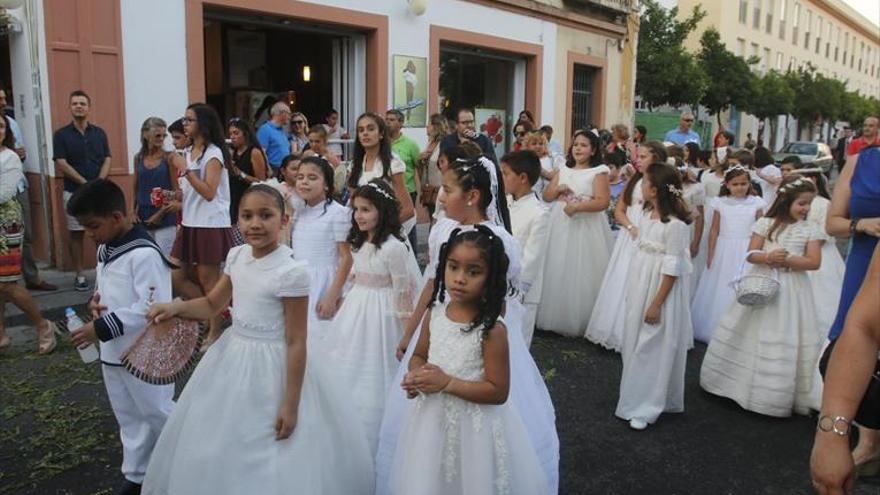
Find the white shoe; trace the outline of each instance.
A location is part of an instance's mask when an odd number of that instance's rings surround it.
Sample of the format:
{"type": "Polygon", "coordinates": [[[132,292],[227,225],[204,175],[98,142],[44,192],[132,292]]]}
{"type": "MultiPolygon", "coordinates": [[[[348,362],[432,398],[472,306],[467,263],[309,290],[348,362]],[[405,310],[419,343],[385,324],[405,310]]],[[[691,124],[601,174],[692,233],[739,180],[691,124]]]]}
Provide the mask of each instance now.
{"type": "Polygon", "coordinates": [[[629,421],[629,425],[631,429],[639,431],[645,430],[648,426],[648,423],[646,421],[636,418],[634,418],[629,421]]]}

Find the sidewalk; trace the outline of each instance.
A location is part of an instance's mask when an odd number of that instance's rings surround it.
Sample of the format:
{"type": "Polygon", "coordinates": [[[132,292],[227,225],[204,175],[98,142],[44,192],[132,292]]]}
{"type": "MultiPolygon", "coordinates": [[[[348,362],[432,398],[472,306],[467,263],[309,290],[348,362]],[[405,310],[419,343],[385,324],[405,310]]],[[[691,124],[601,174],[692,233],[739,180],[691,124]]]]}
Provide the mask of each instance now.
{"type": "MultiPolygon", "coordinates": [[[[29,291],[39,306],[44,317],[57,321],[63,319],[65,307],[72,307],[84,305],[92,294],[92,290],[80,292],[73,289],[74,273],[71,271],[63,271],[52,269],[43,269],[41,266],[40,273],[42,280],[56,285],[60,288],[55,291],[29,291]]],[[[30,337],[34,337],[30,331],[31,321],[14,305],[8,302],[5,306],[5,325],[13,342],[17,341],[16,334],[26,330],[30,337]]],[[[86,277],[90,284],[94,284],[95,270],[86,270],[86,277]]]]}

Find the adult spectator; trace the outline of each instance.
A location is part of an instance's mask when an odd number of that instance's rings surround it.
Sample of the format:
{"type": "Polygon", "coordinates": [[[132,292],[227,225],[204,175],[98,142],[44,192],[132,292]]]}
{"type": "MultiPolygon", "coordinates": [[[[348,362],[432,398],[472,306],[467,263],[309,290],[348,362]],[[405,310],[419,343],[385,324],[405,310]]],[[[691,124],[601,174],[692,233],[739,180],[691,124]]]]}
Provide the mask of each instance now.
{"type": "Polygon", "coordinates": [[[850,143],[847,145],[846,152],[847,157],[858,154],[861,150],[870,145],[880,144],[880,136],[878,136],[878,124],[880,124],[880,119],[875,116],[869,116],[863,121],[862,134],[860,137],[852,139],[850,143]]]}
{"type": "MultiPolygon", "coordinates": [[[[407,190],[414,205],[416,204],[417,193],[420,187],[416,167],[420,157],[421,151],[417,143],[410,138],[402,134],[401,130],[404,122],[404,116],[402,112],[396,109],[391,109],[386,112],[385,118],[387,126],[389,139],[391,143],[393,153],[404,162],[406,169],[404,176],[407,190]]],[[[412,229],[409,233],[410,242],[413,247],[417,246],[416,239],[416,229],[412,229]]]]}
{"type": "MultiPolygon", "coordinates": [[[[326,130],[328,140],[347,139],[351,138],[348,132],[339,122],[339,115],[337,110],[331,109],[325,117],[325,122],[324,126],[326,130]]],[[[334,155],[340,160],[342,160],[343,154],[343,149],[341,143],[329,143],[327,147],[330,154],[334,155]]]]}
{"type": "Polygon", "coordinates": [[[624,175],[630,176],[640,169],[640,148],[646,140],[647,136],[647,130],[645,126],[641,125],[635,125],[632,138],[628,141],[627,145],[630,161],[632,167],[624,166],[624,175]],[[631,170],[633,168],[636,170],[631,170]]]}
{"type": "Polygon", "coordinates": [[[284,102],[277,102],[271,107],[270,114],[270,119],[260,126],[257,132],[257,140],[266,154],[269,165],[272,169],[273,175],[278,176],[283,158],[291,153],[291,144],[287,137],[286,128],[291,119],[291,111],[288,105],[284,102]]]}
{"type": "Polygon", "coordinates": [[[309,141],[307,132],[309,128],[308,120],[302,112],[294,112],[291,117],[290,124],[290,135],[291,153],[301,153],[309,149],[309,141]]]}
{"type": "MultiPolygon", "coordinates": [[[[18,191],[16,198],[21,205],[24,224],[24,236],[22,242],[22,269],[26,287],[30,290],[57,291],[57,286],[42,280],[33,255],[32,244],[32,231],[33,227],[28,189],[29,185],[27,179],[23,176],[17,187],[18,191]]],[[[13,150],[23,163],[27,156],[22,133],[15,120],[7,112],[6,116],[14,141],[13,150]]],[[[7,90],[0,86],[0,108],[7,109],[7,90]]]]}
{"type": "Polygon", "coordinates": [[[522,120],[515,124],[514,129],[514,137],[515,141],[513,147],[513,151],[519,151],[524,148],[525,142],[525,137],[532,132],[532,125],[528,121],[522,120]]]}
{"type": "MultiPolygon", "coordinates": [[[[83,90],[76,90],[69,95],[69,106],[73,121],[55,132],[53,138],[53,158],[56,168],[64,177],[64,189],[63,196],[65,212],[70,197],[85,183],[96,178],[106,178],[110,171],[111,155],[106,133],[100,128],[89,121],[91,99],[83,90]]],[[[79,291],[89,291],[89,285],[83,272],[83,240],[84,230],[74,217],[66,214],[68,231],[70,235],[70,254],[76,274],[74,288],[79,291]]]]}
{"type": "Polygon", "coordinates": [[[420,200],[422,205],[426,207],[430,216],[434,214],[438,193],[442,185],[442,175],[438,164],[440,153],[440,141],[449,133],[445,117],[438,112],[430,116],[426,131],[428,138],[428,143],[425,149],[419,156],[418,169],[421,183],[420,200]]]}
{"type": "Polygon", "coordinates": [[[754,139],[753,138],[751,133],[747,133],[746,139],[743,145],[744,149],[752,150],[756,147],[756,143],[754,139]]]}
{"type": "MultiPolygon", "coordinates": [[[[270,176],[264,153],[259,141],[254,134],[253,128],[245,121],[239,118],[234,118],[229,120],[227,129],[232,151],[231,164],[229,168],[230,186],[230,216],[232,224],[236,226],[238,219],[238,209],[241,198],[248,187],[252,184],[266,180],[270,176]]],[[[236,240],[244,241],[237,228],[233,228],[233,235],[238,236],[236,240]]]]}
{"type": "Polygon", "coordinates": [[[664,140],[682,146],[688,142],[693,142],[700,143],[700,137],[696,132],[691,129],[695,119],[693,113],[686,111],[681,113],[679,124],[677,128],[669,130],[665,135],[664,140]]]}
{"type": "Polygon", "coordinates": [[[880,348],[880,307],[877,303],[880,299],[880,247],[876,247],[865,279],[849,310],[844,331],[836,344],[827,367],[821,410],[810,462],[813,486],[819,494],[838,495],[852,493],[856,474],[856,462],[849,450],[852,422],[856,415],[861,401],[870,383],[877,364],[877,355],[880,348]]]}
{"type": "Polygon", "coordinates": [[[719,133],[716,140],[716,156],[719,162],[724,162],[730,153],[735,137],[731,131],[724,130],[719,133]]]}
{"type": "MultiPolygon", "coordinates": [[[[846,260],[846,265],[837,314],[829,334],[829,340],[836,340],[843,329],[847,315],[857,292],[864,282],[870,259],[878,243],[880,236],[880,146],[871,146],[863,150],[857,155],[850,156],[835,184],[831,204],[828,211],[826,223],[826,230],[829,235],[840,238],[852,237],[851,248],[846,260]]],[[[856,464],[861,464],[880,457],[880,434],[876,431],[860,427],[858,444],[853,451],[853,458],[856,464]]]]}
{"type": "MultiPolygon", "coordinates": [[[[9,129],[8,118],[0,112],[0,249],[0,304],[0,309],[8,299],[23,311],[30,319],[37,330],[38,338],[38,354],[47,354],[55,348],[54,325],[41,316],[38,306],[28,291],[17,282],[21,279],[21,256],[20,245],[23,236],[22,229],[23,222],[20,205],[16,199],[19,181],[24,177],[22,164],[18,156],[12,149],[16,140],[9,129]]],[[[2,317],[0,319],[0,350],[10,346],[10,339],[5,333],[2,317]]]]}
{"type": "Polygon", "coordinates": [[[535,128],[536,124],[533,113],[529,109],[524,109],[519,113],[517,123],[526,122],[530,125],[530,130],[535,128]]]}
{"type": "Polygon", "coordinates": [[[169,201],[154,205],[152,194],[153,188],[159,188],[163,191],[172,191],[176,193],[178,189],[177,172],[171,164],[170,153],[164,150],[164,145],[167,134],[165,121],[157,117],[149,117],[142,124],[140,137],[141,147],[134,158],[135,180],[135,196],[132,205],[133,218],[142,223],[165,255],[170,256],[176,234],[176,213],[179,209],[177,202],[169,201]]]}
{"type": "Polygon", "coordinates": [[[563,148],[560,142],[552,139],[554,131],[551,125],[544,125],[540,127],[540,131],[544,136],[548,144],[548,148],[550,152],[555,155],[563,155],[564,153],[563,148]]]}
{"type": "Polygon", "coordinates": [[[254,113],[254,128],[258,129],[271,118],[271,109],[275,103],[279,101],[277,97],[271,94],[265,96],[260,105],[254,113]]]}
{"type": "Polygon", "coordinates": [[[497,160],[493,146],[488,137],[480,133],[475,130],[475,119],[473,110],[466,108],[460,108],[456,115],[456,120],[455,131],[447,136],[441,141],[440,146],[441,154],[445,149],[457,146],[468,141],[473,141],[479,146],[484,156],[497,164],[497,160]]]}
{"type": "Polygon", "coordinates": [[[852,140],[852,129],[848,126],[843,127],[842,136],[839,136],[833,153],[838,167],[838,172],[842,171],[844,165],[846,161],[846,150],[852,140]]]}

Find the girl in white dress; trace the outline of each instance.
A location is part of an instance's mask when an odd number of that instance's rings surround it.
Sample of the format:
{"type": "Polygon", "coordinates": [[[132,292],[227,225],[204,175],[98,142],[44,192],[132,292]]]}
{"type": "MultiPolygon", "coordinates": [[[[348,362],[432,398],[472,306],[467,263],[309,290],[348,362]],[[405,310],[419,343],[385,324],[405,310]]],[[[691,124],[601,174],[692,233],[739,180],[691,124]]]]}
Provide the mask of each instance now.
{"type": "Polygon", "coordinates": [[[520,417],[507,401],[511,381],[506,327],[501,317],[508,288],[506,278],[508,263],[502,240],[489,227],[477,226],[475,230],[455,231],[442,249],[438,273],[428,313],[402,384],[408,398],[414,399],[406,408],[402,430],[395,449],[390,476],[391,494],[410,495],[478,495],[496,493],[531,495],[548,494],[548,488],[535,451],[520,417]]]}
{"type": "Polygon", "coordinates": [[[567,336],[584,337],[600,287],[596,282],[604,276],[611,254],[612,238],[605,212],[610,201],[609,168],[601,163],[601,142],[593,132],[580,130],[575,132],[565,167],[560,168],[544,191],[544,201],[553,201],[549,216],[547,260],[544,269],[543,289],[537,315],[537,327],[567,336]]]}
{"type": "Polygon", "coordinates": [[[722,316],[703,361],[700,378],[701,387],[711,393],[732,399],[745,409],[769,416],[788,417],[791,413],[808,414],[813,371],[824,336],[816,327],[813,296],[807,271],[818,269],[821,263],[821,252],[825,237],[813,223],[806,220],[816,190],[812,182],[798,175],[790,175],[777,190],[777,197],[767,214],[754,225],[747,260],[755,266],[751,269],[776,270],[780,281],[779,293],[768,304],[761,306],[747,306],[734,302],[722,316]]]}
{"type": "Polygon", "coordinates": [[[684,381],[686,357],[692,334],[686,278],[691,269],[688,228],[690,215],[684,199],[680,175],[674,167],[664,164],[654,164],[647,169],[642,179],[642,190],[646,208],[641,223],[641,231],[628,276],[628,287],[625,304],[628,309],[624,326],[623,367],[620,388],[620,396],[615,415],[630,422],[630,428],[641,430],[654,423],[662,412],[682,412],[684,408],[684,381]]]}
{"type": "Polygon", "coordinates": [[[322,157],[312,156],[302,159],[297,176],[296,189],[304,203],[293,218],[292,237],[293,259],[306,262],[311,280],[309,306],[309,325],[314,341],[323,340],[328,329],[329,320],[334,316],[340,303],[344,285],[352,266],[351,252],[347,237],[351,224],[351,211],[333,200],[333,168],[322,157]]]}
{"type": "MultiPolygon", "coordinates": [[[[432,294],[438,271],[441,247],[456,228],[472,229],[477,225],[487,226],[502,241],[509,260],[507,275],[509,289],[505,309],[510,365],[510,402],[524,423],[528,434],[543,470],[549,493],[558,493],[559,443],[555,425],[555,411],[542,376],[526,346],[520,326],[523,310],[517,291],[520,268],[520,246],[507,229],[509,224],[503,183],[497,180],[500,173],[490,160],[482,158],[455,161],[444,174],[443,189],[446,193],[444,201],[449,217],[436,223],[429,236],[429,264],[425,272],[425,281],[419,302],[414,311],[397,352],[402,359],[397,381],[401,381],[408,370],[407,364],[417,341],[423,318],[432,294]]],[[[379,446],[376,457],[377,475],[377,495],[390,494],[390,468],[407,403],[405,394],[398,390],[389,393],[381,428],[379,446]]]]}
{"type": "Polygon", "coordinates": [[[637,253],[636,245],[639,235],[639,226],[643,212],[643,203],[641,181],[644,169],[655,163],[665,163],[667,158],[666,148],[656,140],[642,144],[639,148],[639,162],[643,166],[629,180],[615,208],[615,219],[622,229],[616,239],[609,263],[601,284],[601,288],[588,324],[586,334],[587,339],[608,349],[620,352],[623,344],[624,317],[628,311],[623,302],[628,289],[627,274],[633,259],[637,253]]]}
{"type": "MultiPolygon", "coordinates": [[[[704,191],[704,199],[703,210],[704,226],[698,252],[698,258],[694,260],[694,269],[692,277],[696,284],[701,279],[706,267],[706,262],[710,229],[712,220],[714,216],[712,208],[712,201],[719,196],[722,187],[724,183],[724,174],[726,169],[726,165],[718,160],[715,151],[710,151],[708,160],[709,168],[703,171],[698,177],[698,182],[703,185],[704,191]]],[[[696,294],[695,289],[691,295],[692,301],[696,294]]]]}
{"type": "Polygon", "coordinates": [[[207,297],[152,306],[147,317],[158,321],[176,316],[192,319],[204,319],[220,312],[234,295],[233,324],[205,354],[179,398],[154,449],[143,486],[143,493],[162,495],[236,494],[251,493],[278,495],[292,492],[315,494],[372,494],[373,477],[371,457],[362,427],[346,398],[350,388],[335,380],[325,358],[306,348],[309,276],[304,262],[293,261],[289,247],[279,245],[278,235],[285,222],[283,199],[275,189],[265,185],[255,185],[245,192],[240,204],[239,225],[248,243],[230,250],[221,279],[207,297]]]}
{"type": "Polygon", "coordinates": [[[728,169],[725,173],[725,181],[720,196],[710,201],[710,208],[713,214],[710,231],[705,270],[700,278],[692,304],[693,326],[696,340],[708,343],[720,317],[734,299],[734,292],[730,284],[737,275],[740,266],[748,250],[751,228],[755,221],[760,218],[766,205],[760,197],[753,195],[747,168],[737,165],[728,169]]]}
{"type": "Polygon", "coordinates": [[[387,393],[391,387],[399,365],[394,353],[403,334],[404,324],[411,314],[419,280],[408,271],[409,261],[412,257],[407,244],[400,232],[399,205],[390,186],[377,178],[356,190],[352,199],[353,220],[348,239],[352,249],[354,262],[350,278],[351,287],[333,321],[327,342],[328,353],[344,382],[350,385],[351,402],[363,422],[373,453],[377,447],[379,431],[387,393]]]}
{"type": "MultiPolygon", "coordinates": [[[[697,265],[702,263],[705,267],[706,257],[706,253],[700,251],[701,242],[705,228],[704,215],[704,205],[706,201],[705,186],[700,182],[696,181],[693,171],[686,168],[682,168],[678,170],[681,173],[684,192],[684,199],[690,210],[693,221],[689,226],[690,236],[690,253],[692,260],[692,264],[697,265]]],[[[698,279],[693,272],[688,277],[687,283],[689,287],[689,294],[693,294],[696,289],[698,279]]]]}

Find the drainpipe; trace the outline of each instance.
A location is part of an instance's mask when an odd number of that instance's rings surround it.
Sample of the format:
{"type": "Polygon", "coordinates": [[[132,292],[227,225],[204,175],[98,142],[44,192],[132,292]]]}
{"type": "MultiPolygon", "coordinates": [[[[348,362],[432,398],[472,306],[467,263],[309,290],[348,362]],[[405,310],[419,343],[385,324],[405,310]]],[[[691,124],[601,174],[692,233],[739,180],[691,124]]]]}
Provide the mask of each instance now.
{"type": "Polygon", "coordinates": [[[28,45],[30,53],[31,71],[31,86],[34,103],[33,113],[35,122],[37,145],[37,156],[40,172],[40,201],[43,206],[42,214],[48,246],[49,260],[53,262],[54,252],[54,239],[50,211],[52,207],[48,193],[48,181],[50,176],[48,150],[46,137],[41,86],[39,42],[39,25],[36,14],[38,10],[35,5],[36,0],[27,0],[24,4],[24,10],[25,20],[28,24],[28,45]]]}

